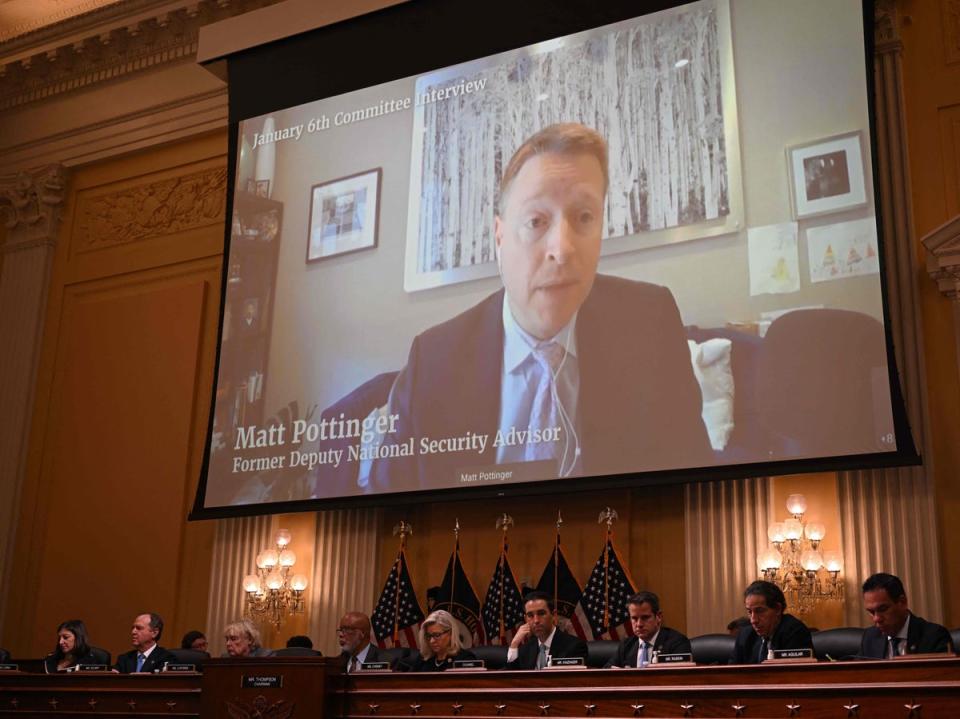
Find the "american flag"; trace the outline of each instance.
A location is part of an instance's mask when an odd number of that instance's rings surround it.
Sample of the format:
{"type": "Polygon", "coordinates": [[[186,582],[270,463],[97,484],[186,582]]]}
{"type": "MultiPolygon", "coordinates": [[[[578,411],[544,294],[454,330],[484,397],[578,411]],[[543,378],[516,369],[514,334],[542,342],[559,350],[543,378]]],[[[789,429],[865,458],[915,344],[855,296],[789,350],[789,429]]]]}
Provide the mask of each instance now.
{"type": "Polygon", "coordinates": [[[384,648],[397,646],[404,647],[418,647],[417,638],[424,615],[412,585],[407,567],[404,550],[401,548],[389,574],[371,619],[378,646],[384,648]]]}
{"type": "Polygon", "coordinates": [[[495,645],[509,645],[518,626],[524,622],[522,602],[519,586],[509,564],[507,553],[507,545],[504,541],[497,565],[486,594],[483,609],[483,623],[488,643],[495,645]]]}
{"type": "Polygon", "coordinates": [[[585,640],[592,635],[587,624],[574,612],[583,594],[578,582],[569,566],[561,545],[558,532],[554,549],[537,585],[535,590],[544,592],[553,597],[561,628],[585,640]],[[563,625],[569,623],[569,627],[563,625]]]}
{"type": "Polygon", "coordinates": [[[634,585],[614,547],[612,537],[608,534],[604,548],[593,569],[575,611],[576,616],[588,631],[592,633],[591,640],[609,639],[618,640],[632,634],[626,602],[627,597],[635,593],[634,585]]]}

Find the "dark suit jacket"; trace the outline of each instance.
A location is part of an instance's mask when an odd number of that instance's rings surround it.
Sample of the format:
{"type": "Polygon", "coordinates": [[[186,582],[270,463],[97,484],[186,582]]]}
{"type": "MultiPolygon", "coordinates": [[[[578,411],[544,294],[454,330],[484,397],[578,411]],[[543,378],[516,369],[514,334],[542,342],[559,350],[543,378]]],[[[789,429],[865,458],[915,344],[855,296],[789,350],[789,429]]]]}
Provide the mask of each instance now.
{"type": "MultiPolygon", "coordinates": [[[[385,656],[381,656],[380,652],[377,646],[371,642],[365,658],[364,663],[371,662],[390,661],[389,657],[385,656]]],[[[346,671],[350,660],[350,654],[346,652],[341,652],[340,657],[343,671],[346,671]]],[[[390,662],[392,668],[396,663],[396,659],[390,662]]]]}
{"type": "MultiPolygon", "coordinates": [[[[151,673],[158,669],[161,669],[166,662],[172,662],[176,663],[176,657],[157,644],[146,659],[142,668],[141,672],[151,673]]],[[[118,656],[117,661],[114,667],[119,673],[132,673],[136,672],[137,657],[138,651],[134,649],[118,656]]]]}
{"type": "Polygon", "coordinates": [[[0,663],[10,663],[10,655],[8,651],[4,649],[0,648],[0,663]]]}
{"type": "MultiPolygon", "coordinates": [[[[775,650],[813,648],[811,633],[803,622],[789,614],[784,613],[767,647],[775,650]]],[[[763,662],[767,657],[759,658],[761,638],[750,625],[740,630],[736,640],[733,653],[729,661],[730,664],[755,664],[763,662]]]]}
{"type": "MultiPolygon", "coordinates": [[[[86,654],[76,659],[72,666],[83,665],[109,664],[109,655],[105,654],[102,650],[91,648],[86,654]]],[[[57,669],[57,660],[55,654],[51,654],[44,658],[44,671],[49,674],[56,673],[59,671],[66,671],[66,669],[60,670],[57,669]]]]}
{"type": "MultiPolygon", "coordinates": [[[[582,657],[585,664],[588,654],[587,644],[579,638],[562,631],[558,628],[555,633],[550,648],[550,656],[555,658],[576,657],[582,657]]],[[[531,670],[536,669],[537,659],[539,651],[539,641],[531,635],[531,638],[519,647],[517,659],[513,662],[507,664],[506,669],[515,670],[531,670]]]]}
{"type": "MultiPolygon", "coordinates": [[[[685,331],[672,294],[666,287],[599,275],[578,314],[575,327],[580,384],[576,419],[584,476],[710,465],[714,459],[701,415],[701,393],[693,373],[685,331]]],[[[390,393],[389,412],[398,415],[397,432],[385,435],[385,444],[403,444],[414,437],[414,456],[376,460],[372,473],[371,490],[394,492],[457,485],[461,468],[495,465],[497,450],[493,445],[499,422],[503,340],[502,311],[505,291],[500,290],[457,317],[431,328],[414,339],[405,368],[399,374],[390,393]],[[488,441],[482,454],[474,450],[428,454],[419,453],[419,439],[457,437],[474,433],[487,434],[488,441]]]]}
{"type": "MultiPolygon", "coordinates": [[[[663,654],[693,653],[689,639],[681,633],[665,626],[661,626],[652,651],[663,654]]],[[[639,649],[639,638],[635,635],[620,641],[615,654],[607,663],[605,667],[636,667],[639,649]]]]}
{"type": "MultiPolygon", "coordinates": [[[[927,621],[922,618],[911,613],[909,622],[906,648],[901,651],[908,654],[931,653],[941,653],[951,651],[951,638],[947,629],[939,624],[927,621]]],[[[863,635],[860,652],[860,656],[882,659],[886,657],[887,649],[887,636],[874,626],[866,629],[863,635]]]]}
{"type": "Polygon", "coordinates": [[[416,658],[412,661],[402,661],[397,663],[396,670],[401,671],[424,672],[441,672],[453,667],[454,662],[458,661],[476,659],[476,655],[466,649],[462,649],[454,656],[449,656],[446,661],[438,665],[434,657],[427,659],[418,654],[416,658]]]}

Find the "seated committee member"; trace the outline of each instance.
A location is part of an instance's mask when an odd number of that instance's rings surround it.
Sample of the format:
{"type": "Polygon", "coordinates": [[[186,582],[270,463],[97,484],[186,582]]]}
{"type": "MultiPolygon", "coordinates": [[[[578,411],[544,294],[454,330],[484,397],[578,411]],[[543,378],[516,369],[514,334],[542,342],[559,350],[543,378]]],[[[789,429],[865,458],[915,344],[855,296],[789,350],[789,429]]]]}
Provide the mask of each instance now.
{"type": "Polygon", "coordinates": [[[8,650],[0,648],[0,664],[9,663],[11,659],[11,656],[8,650]]]}
{"type": "Polygon", "coordinates": [[[379,654],[378,648],[370,642],[371,630],[371,624],[368,616],[360,612],[347,612],[341,619],[337,632],[338,642],[341,648],[341,659],[343,670],[349,673],[361,670],[364,663],[371,662],[386,661],[379,654]]]}
{"type": "Polygon", "coordinates": [[[524,602],[525,623],[520,626],[510,645],[507,655],[507,669],[516,670],[542,669],[548,666],[551,658],[582,657],[586,663],[587,653],[587,644],[577,637],[558,630],[556,625],[557,617],[552,598],[545,592],[534,591],[526,595],[524,602]]]}
{"type": "Polygon", "coordinates": [[[901,580],[892,574],[877,573],[868,578],[862,588],[865,609],[873,621],[873,626],[866,629],[863,635],[860,652],[860,656],[881,659],[908,654],[939,653],[951,651],[951,636],[946,628],[915,615],[909,610],[906,594],[901,580]]]}
{"type": "Polygon", "coordinates": [[[628,612],[634,636],[621,640],[614,656],[607,662],[606,667],[642,667],[652,663],[654,655],[692,653],[691,645],[687,637],[681,633],[662,625],[663,617],[658,596],[652,592],[645,591],[628,597],[627,602],[628,612]]]}
{"type": "Polygon", "coordinates": [[[702,397],[692,369],[683,323],[669,288],[597,274],[608,180],[607,142],[594,130],[573,123],[547,126],[525,141],[509,160],[500,183],[499,202],[494,227],[497,262],[504,287],[465,312],[416,336],[405,365],[391,388],[385,413],[396,418],[396,430],[386,434],[371,475],[371,489],[390,491],[441,487],[460,481],[461,470],[507,464],[513,479],[605,474],[707,465],[714,461],[701,415],[702,397]],[[462,439],[462,445],[423,451],[423,439],[462,439]],[[416,447],[410,456],[399,456],[388,446],[411,442],[416,447]]]}
{"type": "Polygon", "coordinates": [[[89,644],[87,630],[83,621],[79,620],[69,620],[60,624],[57,629],[57,645],[54,651],[44,659],[44,669],[46,673],[54,673],[66,670],[74,666],[82,664],[97,664],[99,658],[95,656],[89,644]]]}
{"type": "Polygon", "coordinates": [[[246,618],[227,625],[224,629],[224,636],[226,644],[226,656],[233,658],[247,657],[258,658],[273,656],[273,651],[262,647],[260,633],[256,626],[246,618]]]}
{"type": "Polygon", "coordinates": [[[203,633],[197,630],[191,630],[184,635],[181,642],[181,649],[187,649],[207,653],[208,651],[208,643],[207,639],[203,633]]]}
{"type": "Polygon", "coordinates": [[[398,663],[398,669],[417,672],[439,672],[453,667],[455,661],[475,659],[476,655],[462,647],[459,634],[456,628],[457,624],[449,613],[443,610],[436,610],[427,616],[421,626],[418,639],[418,644],[420,656],[410,664],[398,663]]]}
{"type": "Polygon", "coordinates": [[[313,643],[309,636],[303,635],[294,635],[288,639],[285,646],[288,648],[294,648],[313,649],[313,643]]]}
{"type": "Polygon", "coordinates": [[[176,662],[176,657],[158,644],[163,630],[163,621],[159,614],[153,613],[146,613],[137,616],[134,620],[131,629],[132,650],[120,655],[113,669],[120,673],[150,673],[162,668],[166,662],[176,662]]]}
{"type": "Polygon", "coordinates": [[[733,652],[729,664],[760,664],[767,659],[769,651],[787,649],[804,649],[813,647],[811,634],[805,624],[786,612],[786,600],[781,589],[771,582],[757,581],[749,585],[744,592],[745,609],[751,625],[742,629],[737,636],[733,652]]]}

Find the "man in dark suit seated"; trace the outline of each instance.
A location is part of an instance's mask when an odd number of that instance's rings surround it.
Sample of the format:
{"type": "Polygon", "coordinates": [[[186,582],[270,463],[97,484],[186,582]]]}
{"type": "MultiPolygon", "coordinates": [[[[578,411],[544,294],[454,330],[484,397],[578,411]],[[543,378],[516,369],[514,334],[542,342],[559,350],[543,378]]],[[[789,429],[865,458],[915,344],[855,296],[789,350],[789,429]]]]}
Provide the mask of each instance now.
{"type": "Polygon", "coordinates": [[[507,653],[507,669],[516,670],[545,669],[553,658],[581,657],[586,662],[588,651],[586,643],[577,637],[558,630],[556,624],[556,613],[551,596],[544,592],[533,591],[527,594],[524,601],[525,624],[521,625],[513,639],[507,653]]]}
{"type": "Polygon", "coordinates": [[[879,659],[891,658],[907,654],[940,653],[952,651],[950,634],[946,628],[915,615],[910,612],[903,584],[899,578],[891,574],[877,573],[868,578],[862,588],[865,608],[875,625],[866,629],[863,635],[860,652],[861,656],[879,659]]]}
{"type": "Polygon", "coordinates": [[[758,664],[766,660],[772,650],[813,648],[813,644],[810,632],[804,623],[786,612],[786,599],[781,589],[771,582],[757,580],[747,587],[744,593],[744,602],[747,615],[750,620],[750,626],[742,628],[737,637],[729,664],[758,664]]]}
{"type": "Polygon", "coordinates": [[[620,640],[616,653],[607,663],[605,667],[643,667],[651,663],[656,655],[667,654],[692,653],[691,644],[686,636],[677,631],[662,625],[663,617],[658,597],[654,592],[645,591],[631,596],[627,599],[628,612],[634,636],[620,640]]]}
{"type": "Polygon", "coordinates": [[[368,616],[360,612],[347,612],[341,619],[337,632],[338,642],[341,648],[341,660],[344,671],[350,673],[361,670],[364,663],[385,661],[385,658],[381,658],[377,647],[370,642],[371,630],[371,624],[368,616]]]}
{"type": "Polygon", "coordinates": [[[137,616],[134,620],[131,630],[131,638],[134,649],[119,656],[114,667],[115,671],[121,673],[152,673],[156,670],[161,669],[166,662],[176,662],[176,658],[165,649],[158,645],[163,629],[163,621],[159,614],[153,613],[146,613],[137,616]]]}
{"type": "Polygon", "coordinates": [[[714,461],[701,415],[702,397],[692,369],[685,331],[675,299],[667,287],[598,274],[609,174],[606,142],[597,132],[580,124],[569,123],[546,126],[520,145],[504,169],[494,223],[495,254],[504,287],[461,314],[415,337],[406,364],[391,388],[386,414],[397,421],[372,468],[371,485],[387,492],[460,486],[470,468],[501,467],[511,481],[707,466],[714,461]],[[420,444],[424,438],[457,438],[441,450],[420,444]]]}

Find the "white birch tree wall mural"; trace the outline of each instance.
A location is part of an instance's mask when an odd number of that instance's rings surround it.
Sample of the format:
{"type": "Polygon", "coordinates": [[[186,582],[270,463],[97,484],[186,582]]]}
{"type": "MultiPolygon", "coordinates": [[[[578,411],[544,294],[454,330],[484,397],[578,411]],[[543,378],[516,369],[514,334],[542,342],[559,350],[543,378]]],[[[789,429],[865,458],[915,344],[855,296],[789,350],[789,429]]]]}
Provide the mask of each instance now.
{"type": "Polygon", "coordinates": [[[499,176],[514,150],[535,131],[556,122],[580,122],[599,131],[609,143],[610,179],[604,239],[691,225],[723,217],[730,212],[728,164],[722,97],[722,69],[717,3],[705,2],[684,9],[645,17],[417,78],[416,97],[471,81],[484,83],[483,90],[420,104],[414,147],[410,205],[415,221],[408,224],[408,242],[416,243],[415,268],[409,267],[413,255],[408,247],[408,267],[420,275],[494,263],[493,219],[499,176]]]}

